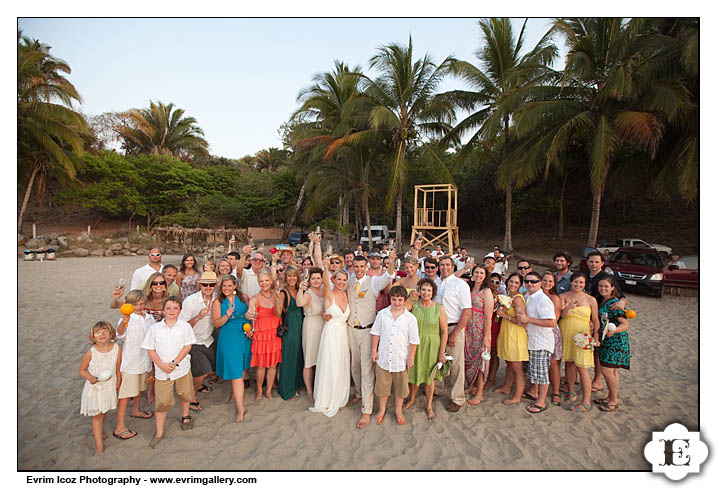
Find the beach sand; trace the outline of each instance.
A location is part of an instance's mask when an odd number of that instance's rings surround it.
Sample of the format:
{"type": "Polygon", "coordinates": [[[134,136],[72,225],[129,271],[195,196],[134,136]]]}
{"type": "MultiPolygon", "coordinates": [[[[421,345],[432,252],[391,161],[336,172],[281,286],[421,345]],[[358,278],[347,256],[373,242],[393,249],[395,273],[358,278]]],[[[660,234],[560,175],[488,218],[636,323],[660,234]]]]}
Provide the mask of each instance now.
{"type": "MultiPolygon", "coordinates": [[[[698,429],[698,297],[666,297],[659,299],[630,294],[628,300],[639,316],[631,322],[632,370],[621,372],[620,411],[606,414],[595,408],[585,415],[554,406],[542,414],[530,415],[524,409],[528,401],[506,408],[500,403],[503,396],[487,390],[484,403],[474,407],[465,405],[457,415],[446,412],[446,397],[435,400],[436,420],[427,421],[423,396],[406,414],[408,426],[396,426],[390,404],[385,424],[358,430],[354,427],[360,415],[360,404],[344,408],[333,419],[307,410],[310,404],[303,389],[300,398],[285,402],[276,394],[272,400],[254,401],[254,384],[245,394],[247,412],[244,424],[234,423],[235,411],[229,382],[218,383],[212,393],[198,395],[204,411],[194,414],[194,430],[182,432],[179,426],[179,402],[170,410],[164,439],[155,451],[147,446],[154,432],[154,420],[127,419],[128,426],[140,434],[124,442],[109,436],[104,453],[95,457],[90,418],[79,415],[80,397],[84,381],[78,373],[81,358],[89,347],[87,340],[90,326],[100,319],[117,323],[120,311],[108,309],[113,284],[122,276],[128,284],[134,269],[146,263],[146,257],[64,258],[54,261],[18,263],[18,470],[279,470],[442,470],[527,470],[634,469],[651,471],[642,451],[653,431],[661,431],[671,422],[681,422],[690,432],[698,429]]],[[[112,432],[117,414],[113,409],[106,418],[105,433],[112,432]]],[[[165,263],[179,263],[179,257],[164,257],[165,263]]],[[[503,381],[503,362],[496,381],[503,381]]]]}

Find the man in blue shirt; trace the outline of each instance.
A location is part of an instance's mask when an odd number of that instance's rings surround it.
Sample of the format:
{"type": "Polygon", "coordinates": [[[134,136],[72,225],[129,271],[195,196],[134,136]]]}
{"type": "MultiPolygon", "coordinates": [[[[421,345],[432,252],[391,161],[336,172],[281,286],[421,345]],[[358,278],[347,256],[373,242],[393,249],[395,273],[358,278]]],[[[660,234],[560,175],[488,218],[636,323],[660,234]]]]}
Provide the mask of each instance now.
{"type": "Polygon", "coordinates": [[[561,294],[571,290],[571,283],[572,273],[570,270],[570,266],[572,263],[572,258],[568,252],[560,251],[555,254],[553,258],[556,269],[555,275],[556,277],[556,289],[559,294],[561,294]]]}

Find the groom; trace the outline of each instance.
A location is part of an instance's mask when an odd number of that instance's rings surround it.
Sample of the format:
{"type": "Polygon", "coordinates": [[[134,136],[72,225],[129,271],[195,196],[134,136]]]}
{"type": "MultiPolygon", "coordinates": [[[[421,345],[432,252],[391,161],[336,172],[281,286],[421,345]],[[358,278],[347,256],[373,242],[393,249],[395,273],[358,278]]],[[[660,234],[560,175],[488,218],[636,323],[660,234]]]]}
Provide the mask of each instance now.
{"type": "Polygon", "coordinates": [[[372,343],[370,331],[376,317],[376,301],[379,294],[385,287],[391,283],[396,261],[396,250],[391,250],[389,256],[389,269],[381,275],[372,277],[367,276],[367,259],[360,255],[354,259],[354,273],[347,283],[347,290],[350,312],[348,323],[351,358],[351,373],[354,384],[355,394],[350,404],[355,403],[361,399],[362,403],[362,414],[356,428],[366,428],[369,423],[373,408],[374,386],[374,369],[372,359],[372,343]]]}

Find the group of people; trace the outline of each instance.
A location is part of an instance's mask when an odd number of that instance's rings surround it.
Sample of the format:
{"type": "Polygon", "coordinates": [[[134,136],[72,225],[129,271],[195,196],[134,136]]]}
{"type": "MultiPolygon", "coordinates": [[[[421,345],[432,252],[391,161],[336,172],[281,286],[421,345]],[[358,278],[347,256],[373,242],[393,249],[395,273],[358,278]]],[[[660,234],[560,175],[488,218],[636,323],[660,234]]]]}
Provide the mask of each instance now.
{"type": "Polygon", "coordinates": [[[114,289],[110,308],[121,308],[122,317],[116,327],[99,321],[90,332],[92,347],[83,358],[79,375],[86,379],[80,413],[91,416],[97,452],[104,450],[102,424],[108,410],[117,407],[118,415],[113,437],[129,440],[138,434],[126,426],[125,415],[133,399],[132,418],[155,418],[155,434],[149,446],[154,447],[163,439],[167,410],[175,404],[174,390],[182,405],[181,429],[192,429],[192,413],[203,410],[196,395],[212,391],[218,377],[231,383],[239,423],[245,419],[244,396],[252,369],[256,383],[255,401],[271,397],[276,379],[279,396],[286,401],[299,396],[303,387],[313,406],[309,410],[333,417],[343,406],[361,403],[361,414],[356,427],[367,428],[374,413],[376,424],[382,425],[393,386],[395,422],[400,426],[408,423],[403,411],[415,405],[420,386],[424,385],[427,418],[434,419],[435,382],[439,382],[448,399],[447,412],[457,413],[464,404],[477,405],[484,401],[484,388],[495,384],[500,358],[506,362],[506,377],[497,392],[506,394],[505,406],[529,399],[526,410],[534,415],[565,401],[572,410],[586,413],[594,404],[607,413],[618,409],[619,368],[628,369],[630,362],[625,298],[612,275],[602,272],[603,256],[599,253],[588,255],[589,275],[570,271],[571,257],[566,251],[554,255],[555,272],[537,273],[526,260],[518,260],[516,272],[508,274],[509,256],[496,247],[477,265],[464,247],[454,255],[423,248],[418,239],[400,262],[393,250],[348,251],[342,254],[323,254],[320,234],[310,234],[308,255],[299,257],[290,247],[267,254],[248,245],[216,262],[205,260],[202,272],[194,255],[186,254],[178,267],[161,264],[161,250],[151,249],[148,263],[134,272],[128,294],[119,283],[114,289]],[[140,409],[142,393],[146,391],[155,413],[140,409]],[[605,378],[609,396],[591,400],[591,392],[601,391],[605,378]],[[577,373],[581,386],[581,397],[574,391],[577,373]],[[560,377],[560,362],[565,362],[565,380],[560,377]]]}

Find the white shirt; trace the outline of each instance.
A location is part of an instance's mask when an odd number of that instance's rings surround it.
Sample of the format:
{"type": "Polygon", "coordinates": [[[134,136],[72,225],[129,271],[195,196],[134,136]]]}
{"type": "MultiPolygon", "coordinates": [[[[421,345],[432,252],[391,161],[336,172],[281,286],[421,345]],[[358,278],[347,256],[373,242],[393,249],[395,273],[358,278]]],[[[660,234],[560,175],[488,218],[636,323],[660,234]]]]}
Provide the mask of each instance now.
{"type": "MultiPolygon", "coordinates": [[[[131,313],[126,331],[121,335],[117,335],[118,340],[123,339],[124,341],[120,371],[129,374],[142,374],[151,371],[152,364],[147,351],[141,347],[148,330],[155,322],[154,318],[148,313],[144,317],[136,313],[131,313]]],[[[122,318],[118,321],[118,326],[123,322],[122,318]]]]}
{"type": "Polygon", "coordinates": [[[409,344],[418,345],[420,342],[416,317],[405,308],[401,315],[395,321],[392,315],[390,306],[378,312],[370,333],[379,337],[377,366],[390,372],[401,372],[405,370],[409,354],[409,344]]]}
{"type": "Polygon", "coordinates": [[[215,296],[211,296],[209,304],[206,304],[200,291],[189,296],[183,301],[179,319],[186,322],[198,315],[203,308],[209,308],[208,315],[199,320],[192,329],[196,339],[195,344],[201,344],[209,348],[215,340],[212,335],[214,328],[211,318],[211,303],[215,296]]]}
{"type": "MultiPolygon", "coordinates": [[[[526,312],[528,317],[539,319],[555,319],[555,312],[554,305],[550,298],[540,289],[527,297],[526,312]]],[[[553,353],[554,349],[554,338],[553,329],[548,327],[541,327],[531,323],[527,323],[528,343],[528,350],[545,350],[553,353]]]]}
{"type": "Polygon", "coordinates": [[[469,257],[468,256],[465,258],[461,256],[459,256],[454,259],[454,263],[457,271],[461,270],[465,268],[468,261],[469,261],[469,257]]]}
{"type": "Polygon", "coordinates": [[[254,296],[259,293],[260,289],[258,282],[257,274],[256,274],[251,267],[250,269],[246,269],[242,272],[241,283],[240,287],[242,292],[250,298],[254,296]]]}
{"type": "Polygon", "coordinates": [[[452,274],[448,278],[441,280],[436,297],[435,302],[443,305],[447,316],[447,320],[449,324],[458,322],[462,314],[462,310],[468,309],[472,308],[471,294],[470,289],[467,283],[452,274]]]}
{"type": "Polygon", "coordinates": [[[132,277],[131,281],[130,290],[142,289],[149,277],[153,274],[162,270],[161,263],[159,270],[155,270],[149,263],[135,270],[132,277]]]}
{"type": "MultiPolygon", "coordinates": [[[[150,328],[146,335],[142,345],[143,348],[149,350],[155,350],[161,361],[167,363],[175,359],[175,358],[185,346],[195,344],[196,340],[190,324],[184,321],[178,319],[174,326],[167,327],[164,320],[156,323],[150,328]]],[[[189,353],[179,362],[179,366],[169,374],[165,373],[160,367],[155,364],[155,377],[159,380],[175,380],[181,378],[190,371],[190,355],[189,353]]]]}

